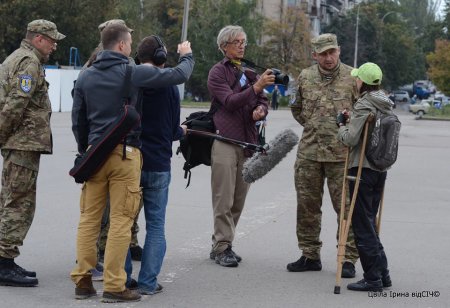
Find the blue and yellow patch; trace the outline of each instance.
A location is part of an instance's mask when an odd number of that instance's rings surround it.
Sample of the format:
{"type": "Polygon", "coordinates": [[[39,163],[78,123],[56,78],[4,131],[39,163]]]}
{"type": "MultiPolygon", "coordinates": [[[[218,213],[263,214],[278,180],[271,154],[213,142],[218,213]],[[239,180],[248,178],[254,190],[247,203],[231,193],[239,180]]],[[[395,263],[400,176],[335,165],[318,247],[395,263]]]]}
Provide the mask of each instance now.
{"type": "Polygon", "coordinates": [[[29,75],[20,75],[19,78],[20,87],[23,92],[28,93],[31,91],[32,87],[32,77],[29,75]]]}

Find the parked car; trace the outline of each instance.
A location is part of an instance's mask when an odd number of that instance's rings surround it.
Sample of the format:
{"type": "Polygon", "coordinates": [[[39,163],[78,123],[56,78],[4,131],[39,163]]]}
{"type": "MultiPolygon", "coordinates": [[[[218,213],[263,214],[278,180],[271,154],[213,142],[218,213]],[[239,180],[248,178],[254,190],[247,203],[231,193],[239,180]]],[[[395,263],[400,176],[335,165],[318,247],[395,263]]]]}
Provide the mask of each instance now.
{"type": "Polygon", "coordinates": [[[409,94],[407,91],[401,90],[395,90],[393,92],[395,99],[396,102],[409,102],[410,99],[409,94]]]}
{"type": "Polygon", "coordinates": [[[426,89],[422,87],[414,87],[414,94],[416,94],[419,99],[428,99],[430,96],[431,92],[426,89]]]}
{"type": "Polygon", "coordinates": [[[428,113],[430,106],[430,105],[427,100],[423,100],[419,103],[418,103],[409,106],[409,111],[420,116],[424,115],[424,114],[428,113]]]}
{"type": "Polygon", "coordinates": [[[446,96],[442,94],[436,94],[434,97],[435,102],[437,100],[441,102],[443,106],[450,104],[450,97],[446,96]]]}

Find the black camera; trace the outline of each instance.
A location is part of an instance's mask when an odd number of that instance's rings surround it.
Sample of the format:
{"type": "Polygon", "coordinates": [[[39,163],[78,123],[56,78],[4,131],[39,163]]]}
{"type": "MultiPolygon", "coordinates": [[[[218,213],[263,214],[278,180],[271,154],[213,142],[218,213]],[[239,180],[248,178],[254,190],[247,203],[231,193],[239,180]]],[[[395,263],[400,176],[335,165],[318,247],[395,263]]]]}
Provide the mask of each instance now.
{"type": "Polygon", "coordinates": [[[281,73],[282,72],[278,69],[272,68],[272,71],[275,76],[275,84],[280,84],[286,86],[288,86],[289,82],[289,78],[288,75],[281,73]]]}

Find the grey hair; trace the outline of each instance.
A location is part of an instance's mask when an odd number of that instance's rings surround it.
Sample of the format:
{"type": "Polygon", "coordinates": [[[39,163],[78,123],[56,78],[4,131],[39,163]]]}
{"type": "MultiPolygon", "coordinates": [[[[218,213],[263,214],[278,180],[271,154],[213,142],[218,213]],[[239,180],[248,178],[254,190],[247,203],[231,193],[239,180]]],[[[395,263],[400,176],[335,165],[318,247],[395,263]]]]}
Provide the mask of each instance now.
{"type": "Polygon", "coordinates": [[[238,35],[242,33],[245,35],[245,39],[247,39],[247,35],[246,34],[241,26],[232,25],[228,25],[223,28],[220,31],[217,37],[217,41],[218,49],[225,55],[223,48],[227,43],[228,42],[235,40],[238,35]]]}

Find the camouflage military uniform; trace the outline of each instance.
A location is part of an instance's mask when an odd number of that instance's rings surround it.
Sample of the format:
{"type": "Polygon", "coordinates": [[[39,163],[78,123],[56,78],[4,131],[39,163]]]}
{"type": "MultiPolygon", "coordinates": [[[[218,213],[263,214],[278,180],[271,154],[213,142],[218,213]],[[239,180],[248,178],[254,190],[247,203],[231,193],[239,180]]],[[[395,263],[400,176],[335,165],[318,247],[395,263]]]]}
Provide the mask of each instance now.
{"type": "Polygon", "coordinates": [[[42,63],[42,55],[28,41],[23,40],[20,47],[5,60],[0,70],[0,139],[1,153],[3,157],[2,186],[0,197],[0,256],[7,258],[16,258],[19,254],[18,246],[21,246],[34,217],[36,197],[36,183],[39,167],[40,153],[52,153],[52,142],[50,124],[51,107],[47,92],[48,88],[42,63]]]}
{"type": "MultiPolygon", "coordinates": [[[[299,87],[296,101],[291,107],[293,117],[304,127],[302,137],[299,144],[295,166],[295,185],[297,193],[297,234],[299,247],[303,252],[304,257],[315,260],[320,259],[320,251],[322,244],[319,237],[321,230],[321,209],[324,183],[327,178],[327,184],[334,209],[339,216],[346,149],[336,138],[338,130],[336,123],[337,112],[345,109],[350,110],[356,99],[356,87],[354,79],[349,75],[352,68],[340,62],[330,79],[324,78],[320,72],[317,64],[303,70],[299,77],[299,87]]],[[[358,257],[353,238],[353,234],[350,232],[346,248],[346,259],[354,263],[358,257]]]]}

